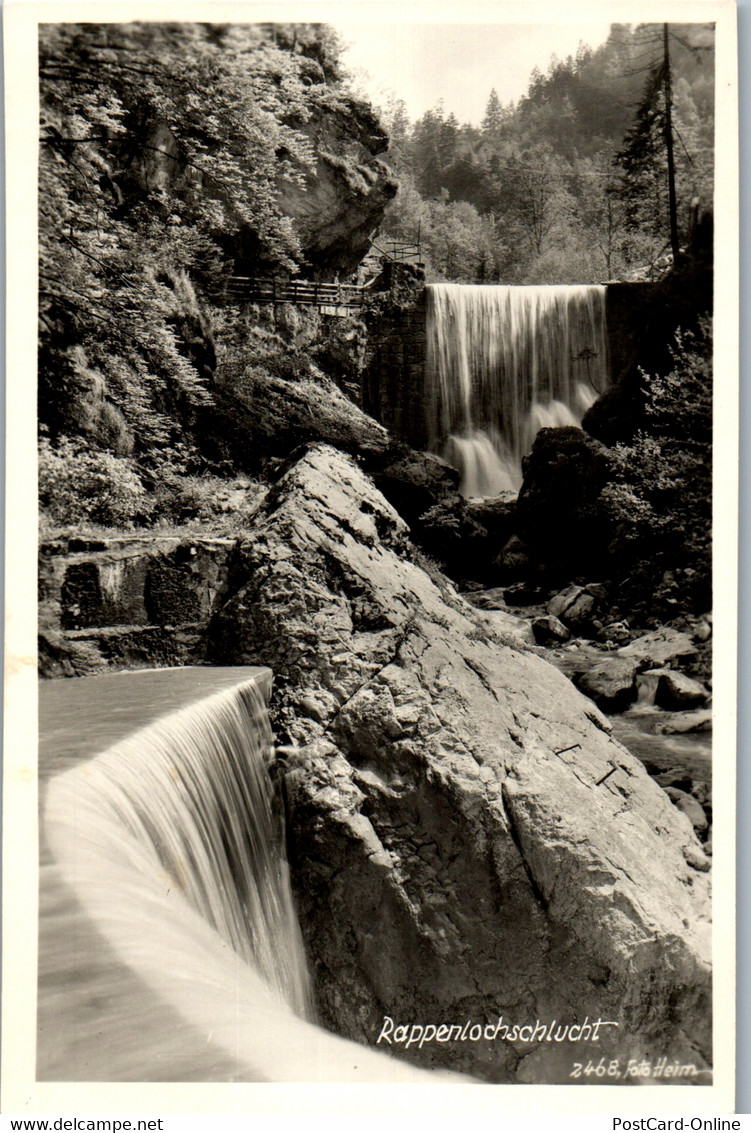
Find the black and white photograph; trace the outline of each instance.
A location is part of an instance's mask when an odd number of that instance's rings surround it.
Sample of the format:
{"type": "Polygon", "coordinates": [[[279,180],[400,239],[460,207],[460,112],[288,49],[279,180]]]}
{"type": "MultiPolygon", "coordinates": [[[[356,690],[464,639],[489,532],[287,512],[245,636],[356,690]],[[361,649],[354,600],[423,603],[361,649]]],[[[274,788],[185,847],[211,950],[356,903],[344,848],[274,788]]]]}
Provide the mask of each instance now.
{"type": "Polygon", "coordinates": [[[314,1084],[383,1090],[409,1083],[457,1114],[514,1112],[543,1086],[559,1111],[733,1113],[737,416],[737,153],[735,9],[731,2],[533,4],[278,3],[5,5],[8,208],[8,339],[3,1112],[217,1112],[240,1103],[253,1114],[264,1084],[314,1084]]]}

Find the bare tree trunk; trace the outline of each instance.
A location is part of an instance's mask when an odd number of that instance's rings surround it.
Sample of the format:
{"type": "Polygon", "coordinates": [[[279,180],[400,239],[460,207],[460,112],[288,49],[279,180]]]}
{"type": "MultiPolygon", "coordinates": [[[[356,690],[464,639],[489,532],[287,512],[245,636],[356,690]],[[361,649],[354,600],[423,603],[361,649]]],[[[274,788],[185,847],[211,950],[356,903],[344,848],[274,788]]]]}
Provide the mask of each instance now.
{"type": "Polygon", "coordinates": [[[668,26],[666,22],[663,27],[665,116],[665,141],[667,154],[669,209],[670,233],[670,241],[674,261],[679,251],[676,199],[672,125],[672,92],[668,26]]]}

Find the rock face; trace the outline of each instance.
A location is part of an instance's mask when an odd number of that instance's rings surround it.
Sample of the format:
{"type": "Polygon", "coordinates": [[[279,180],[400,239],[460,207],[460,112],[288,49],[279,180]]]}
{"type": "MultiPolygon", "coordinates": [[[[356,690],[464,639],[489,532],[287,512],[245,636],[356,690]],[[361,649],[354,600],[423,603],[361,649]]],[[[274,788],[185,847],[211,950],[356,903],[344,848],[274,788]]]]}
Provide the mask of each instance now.
{"type": "Polygon", "coordinates": [[[388,456],[384,461],[370,461],[370,469],[376,486],[412,528],[426,511],[441,506],[440,501],[456,501],[460,477],[457,471],[440,458],[426,452],[418,452],[398,442],[390,448],[388,456]]]}
{"type": "Polygon", "coordinates": [[[518,646],[537,644],[536,632],[533,625],[524,619],[518,617],[504,610],[486,610],[483,614],[484,621],[503,636],[511,639],[518,646]]]}
{"type": "Polygon", "coordinates": [[[240,552],[247,583],[213,619],[213,651],[225,663],[269,663],[277,676],[273,712],[287,813],[292,872],[323,1024],[372,1046],[389,1016],[395,1024],[494,1025],[494,1037],[394,1045],[386,1048],[424,1066],[449,1066],[492,1081],[569,1082],[574,1059],[649,1057],[667,1054],[703,1068],[710,1049],[707,865],[690,824],[630,754],[611,738],[608,722],[557,670],[530,653],[517,652],[437,574],[429,577],[411,558],[405,524],[350,459],[317,445],[272,488],[240,552]],[[601,1018],[597,1042],[547,1038],[547,1028],[512,1036],[501,1026],[590,1024],[601,1018]]]}
{"type": "Polygon", "coordinates": [[[536,561],[569,576],[585,571],[598,571],[603,564],[597,561],[604,553],[608,541],[598,502],[609,475],[610,465],[607,449],[575,427],[541,429],[535,440],[531,453],[523,460],[524,480],[517,502],[517,533],[536,561]]]}
{"type": "Polygon", "coordinates": [[[316,168],[303,187],[280,180],[277,187],[281,209],[294,219],[307,259],[313,266],[312,277],[331,280],[337,273],[348,274],[354,271],[368,251],[373,233],[381,222],[386,206],[395,195],[398,187],[387,165],[376,157],[388,147],[388,138],[370,106],[353,98],[340,96],[322,105],[312,104],[310,118],[305,122],[294,122],[295,127],[309,137],[316,151],[316,168]]]}

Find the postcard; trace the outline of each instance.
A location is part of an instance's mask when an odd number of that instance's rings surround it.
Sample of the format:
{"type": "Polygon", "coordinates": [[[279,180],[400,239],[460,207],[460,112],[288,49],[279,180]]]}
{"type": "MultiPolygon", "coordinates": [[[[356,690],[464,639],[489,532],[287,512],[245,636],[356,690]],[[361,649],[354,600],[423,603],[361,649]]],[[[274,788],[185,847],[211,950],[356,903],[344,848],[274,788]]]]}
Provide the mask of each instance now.
{"type": "Polygon", "coordinates": [[[374,1114],[682,1113],[699,1123],[734,1111],[735,702],[738,409],[738,147],[735,7],[730,1],[551,3],[267,3],[11,3],[5,4],[8,352],[2,1112],[24,1118],[123,1120],[122,1128],[160,1128],[164,1115],[374,1114]]]}

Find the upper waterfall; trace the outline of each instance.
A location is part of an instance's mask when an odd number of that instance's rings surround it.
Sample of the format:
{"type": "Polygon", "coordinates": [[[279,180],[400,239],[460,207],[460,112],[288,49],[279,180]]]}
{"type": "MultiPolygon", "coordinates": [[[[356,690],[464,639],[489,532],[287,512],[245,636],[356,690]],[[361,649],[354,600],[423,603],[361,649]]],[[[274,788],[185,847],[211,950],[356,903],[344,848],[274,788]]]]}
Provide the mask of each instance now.
{"type": "Polygon", "coordinates": [[[518,490],[521,484],[521,461],[542,426],[578,425],[587,409],[609,384],[605,311],[606,287],[601,285],[505,286],[433,284],[426,287],[427,333],[426,404],[430,448],[441,453],[462,472],[463,495],[492,495],[504,490],[518,490]]]}

